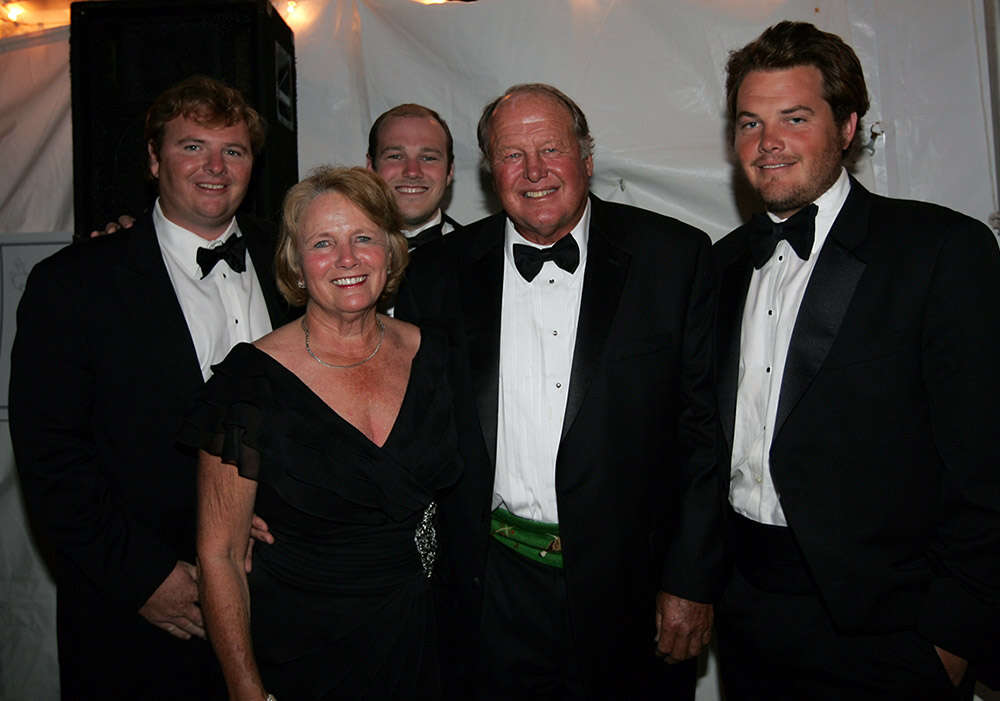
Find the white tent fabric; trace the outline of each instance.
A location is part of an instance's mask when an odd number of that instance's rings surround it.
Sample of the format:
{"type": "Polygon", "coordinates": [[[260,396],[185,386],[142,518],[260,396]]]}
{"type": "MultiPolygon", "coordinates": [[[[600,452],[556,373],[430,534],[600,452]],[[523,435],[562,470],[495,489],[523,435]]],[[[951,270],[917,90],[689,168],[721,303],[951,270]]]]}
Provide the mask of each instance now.
{"type": "Polygon", "coordinates": [[[724,140],[724,64],[730,49],[743,45],[770,24],[783,18],[811,21],[842,36],[857,49],[866,69],[874,105],[865,123],[879,122],[885,133],[858,166],[860,180],[881,194],[937,201],[986,221],[997,206],[982,1],[951,2],[886,0],[880,2],[743,0],[647,2],[588,0],[476,2],[425,6],[402,0],[331,0],[325,3],[299,2],[304,13],[323,8],[295,31],[299,59],[300,169],[327,162],[363,162],[368,127],[375,116],[395,104],[412,100],[433,106],[448,120],[456,140],[457,173],[450,212],[461,221],[470,221],[490,211],[490,200],[480,181],[474,129],[482,106],[513,83],[541,81],[557,85],[577,100],[586,112],[597,143],[593,189],[603,197],[637,204],[684,219],[719,237],[741,221],[733,193],[733,174],[724,140]]]}
{"type": "Polygon", "coordinates": [[[64,27],[28,36],[13,38],[0,42],[0,73],[3,77],[3,89],[0,93],[0,150],[3,166],[0,176],[0,232],[71,231],[73,201],[68,29],[64,27]]]}
{"type": "MultiPolygon", "coordinates": [[[[34,264],[69,240],[72,223],[72,149],[71,142],[68,28],[62,28],[0,41],[0,164],[0,293],[2,297],[0,375],[4,388],[0,405],[0,420],[7,421],[6,389],[15,310],[27,273],[34,264]]],[[[53,586],[30,537],[16,477],[8,432],[0,431],[0,632],[0,699],[57,699],[59,690],[55,641],[55,598],[53,586]]]]}
{"type": "MultiPolygon", "coordinates": [[[[878,122],[883,132],[858,162],[857,176],[880,194],[936,201],[986,221],[998,208],[994,134],[987,43],[984,6],[999,0],[746,0],[498,0],[425,6],[409,0],[301,0],[289,21],[295,31],[298,62],[299,156],[301,173],[321,163],[363,164],[369,124],[377,114],[398,103],[412,101],[435,107],[449,123],[456,140],[456,175],[449,212],[460,221],[470,222],[496,207],[479,173],[474,129],[482,106],[513,83],[542,81],[555,84],[577,100],[587,114],[596,140],[594,192],[608,199],[636,204],[689,221],[718,238],[743,219],[724,139],[723,70],[728,51],[749,41],[765,27],[782,19],[808,20],[841,35],[858,50],[866,71],[873,104],[864,129],[878,122]]],[[[66,240],[73,225],[68,30],[64,28],[0,41],[0,253],[3,295],[0,363],[6,378],[18,291],[31,264],[66,240]]],[[[0,699],[57,699],[52,586],[34,550],[23,515],[9,442],[4,431],[0,459],[0,699]]],[[[712,661],[698,688],[699,701],[719,699],[712,661]]]]}

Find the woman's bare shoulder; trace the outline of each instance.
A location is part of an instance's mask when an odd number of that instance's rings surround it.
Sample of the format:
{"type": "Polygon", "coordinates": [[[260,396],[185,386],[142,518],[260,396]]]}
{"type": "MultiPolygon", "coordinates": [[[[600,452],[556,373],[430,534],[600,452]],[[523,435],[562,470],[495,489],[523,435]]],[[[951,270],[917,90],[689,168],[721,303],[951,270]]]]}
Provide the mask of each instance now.
{"type": "Polygon", "coordinates": [[[282,326],[252,343],[256,348],[276,358],[285,355],[295,348],[302,346],[304,337],[300,319],[297,319],[282,326]]]}
{"type": "Polygon", "coordinates": [[[397,346],[405,353],[411,356],[415,354],[420,345],[421,337],[420,329],[416,326],[410,323],[386,316],[381,318],[385,326],[387,334],[391,334],[397,346]]]}

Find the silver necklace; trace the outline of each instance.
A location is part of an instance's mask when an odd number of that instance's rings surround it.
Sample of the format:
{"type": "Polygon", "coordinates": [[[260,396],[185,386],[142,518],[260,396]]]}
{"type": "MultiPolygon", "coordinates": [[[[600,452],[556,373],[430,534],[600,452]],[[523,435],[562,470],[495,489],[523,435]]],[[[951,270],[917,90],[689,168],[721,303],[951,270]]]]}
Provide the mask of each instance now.
{"type": "Polygon", "coordinates": [[[385,327],[381,320],[376,317],[376,323],[379,334],[378,342],[374,349],[368,356],[361,360],[350,364],[342,365],[334,364],[326,362],[319,358],[312,350],[310,346],[310,333],[308,325],[304,317],[301,323],[305,337],[305,347],[308,353],[316,362],[325,367],[336,369],[347,369],[359,366],[371,360],[377,354],[381,347],[384,339],[385,327]]]}

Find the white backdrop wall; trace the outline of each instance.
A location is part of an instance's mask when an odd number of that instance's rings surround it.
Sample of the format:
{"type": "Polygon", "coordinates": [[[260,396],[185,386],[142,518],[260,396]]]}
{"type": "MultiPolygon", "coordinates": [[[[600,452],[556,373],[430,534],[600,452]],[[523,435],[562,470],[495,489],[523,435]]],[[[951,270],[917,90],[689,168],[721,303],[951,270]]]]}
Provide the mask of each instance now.
{"type": "Polygon", "coordinates": [[[881,194],[937,201],[986,221],[997,205],[982,0],[785,1],[773,0],[674,0],[670,2],[610,0],[494,0],[426,6],[403,0],[299,2],[307,16],[295,34],[299,59],[300,165],[303,172],[322,162],[362,163],[368,128],[376,115],[399,102],[416,101],[435,107],[450,124],[456,141],[457,172],[450,212],[461,221],[472,221],[492,208],[479,176],[475,128],[482,106],[513,83],[541,81],[557,85],[577,100],[587,114],[597,143],[593,189],[603,197],[640,205],[687,220],[718,238],[740,222],[724,135],[724,65],[729,51],[746,43],[767,26],[784,18],[810,21],[844,36],[858,51],[868,76],[873,105],[865,124],[880,123],[886,134],[877,141],[874,155],[860,160],[857,174],[865,184],[881,194]]]}
{"type": "MultiPolygon", "coordinates": [[[[408,0],[299,0],[297,15],[288,18],[296,33],[300,172],[322,163],[363,164],[369,126],[376,115],[399,102],[416,101],[436,108],[450,124],[456,143],[456,175],[449,212],[466,223],[494,209],[480,176],[474,130],[482,106],[514,82],[551,82],[575,98],[587,114],[597,143],[593,188],[601,197],[639,205],[689,221],[718,239],[743,217],[724,139],[723,70],[728,51],[749,41],[765,27],[782,19],[806,20],[842,35],[855,47],[864,64],[873,103],[865,124],[879,123],[884,133],[858,163],[857,176],[870,188],[882,194],[940,202],[985,221],[998,209],[994,139],[984,2],[994,11],[999,0],[538,0],[492,0],[424,6],[408,0]]],[[[73,226],[68,32],[65,28],[0,41],[0,284],[0,379],[5,381],[19,288],[30,265],[67,239],[73,226]]],[[[6,431],[0,451],[0,699],[57,699],[52,586],[37,556],[24,518],[6,431]]],[[[711,661],[697,689],[700,701],[720,698],[711,661]]],[[[5,394],[0,419],[6,421],[5,394]]]]}

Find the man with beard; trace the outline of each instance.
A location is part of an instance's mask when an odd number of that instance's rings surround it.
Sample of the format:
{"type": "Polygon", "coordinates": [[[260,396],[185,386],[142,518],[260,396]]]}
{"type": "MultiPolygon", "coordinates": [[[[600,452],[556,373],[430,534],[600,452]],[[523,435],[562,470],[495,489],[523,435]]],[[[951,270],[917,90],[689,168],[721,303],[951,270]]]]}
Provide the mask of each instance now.
{"type": "Polygon", "coordinates": [[[768,210],[720,241],[715,247],[721,275],[718,321],[718,393],[730,476],[728,541],[735,568],[717,611],[722,676],[729,699],[940,699],[972,697],[968,661],[984,660],[996,649],[1000,587],[1000,494],[997,489],[1000,446],[995,438],[1000,375],[994,355],[1000,336],[1000,257],[994,237],[980,222],[939,206],[884,198],[869,193],[842,165],[869,104],[861,66],[853,50],[838,37],[805,23],[781,22],[729,57],[727,99],[733,149],[745,176],[768,210]]]}

